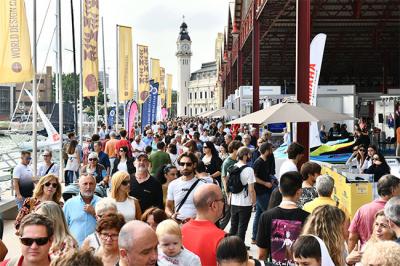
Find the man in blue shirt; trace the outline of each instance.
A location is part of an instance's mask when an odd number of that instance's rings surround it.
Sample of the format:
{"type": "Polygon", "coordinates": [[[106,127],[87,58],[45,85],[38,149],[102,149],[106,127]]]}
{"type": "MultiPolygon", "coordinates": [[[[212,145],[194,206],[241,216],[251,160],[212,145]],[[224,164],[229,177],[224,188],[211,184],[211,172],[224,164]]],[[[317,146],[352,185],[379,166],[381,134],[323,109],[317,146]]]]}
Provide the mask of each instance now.
{"type": "MultiPolygon", "coordinates": [[[[99,141],[94,143],[94,150],[98,155],[98,163],[103,165],[107,172],[107,175],[109,175],[111,170],[110,169],[110,161],[108,155],[104,152],[102,150],[102,143],[99,141]]],[[[104,175],[103,176],[104,178],[104,175]]]]}
{"type": "Polygon", "coordinates": [[[96,203],[100,200],[100,197],[93,195],[96,187],[96,180],[94,176],[90,175],[80,175],[79,182],[80,194],[70,199],[65,203],[64,208],[64,212],[67,224],[71,232],[74,237],[78,242],[80,247],[86,237],[94,232],[96,227],[95,211],[95,207],[96,203]]]}

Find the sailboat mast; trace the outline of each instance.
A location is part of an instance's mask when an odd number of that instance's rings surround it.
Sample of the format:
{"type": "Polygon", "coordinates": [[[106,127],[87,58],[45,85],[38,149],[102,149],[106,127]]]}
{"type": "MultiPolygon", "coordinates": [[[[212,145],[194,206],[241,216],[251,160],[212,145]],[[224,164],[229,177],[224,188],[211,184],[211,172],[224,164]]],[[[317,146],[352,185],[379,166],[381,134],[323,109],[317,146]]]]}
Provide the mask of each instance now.
{"type": "Polygon", "coordinates": [[[104,109],[104,114],[103,116],[106,127],[108,130],[108,121],[107,104],[107,93],[106,88],[107,90],[106,77],[106,70],[105,55],[104,38],[105,40],[104,31],[104,21],[102,16],[102,44],[103,52],[102,50],[103,56],[103,83],[104,109]]]}
{"type": "Polygon", "coordinates": [[[59,80],[59,134],[60,138],[59,142],[60,148],[59,163],[59,177],[63,176],[63,165],[64,165],[62,153],[63,139],[63,97],[62,74],[62,50],[61,27],[61,0],[57,0],[57,28],[58,48],[57,46],[58,54],[58,66],[59,74],[58,72],[59,80]]]}
{"type": "MultiPolygon", "coordinates": [[[[36,0],[34,0],[33,3],[33,66],[34,70],[32,86],[32,92],[33,96],[32,109],[33,113],[32,120],[32,132],[33,146],[32,144],[33,150],[32,148],[33,154],[33,166],[32,172],[33,170],[33,175],[36,179],[37,171],[37,88],[36,90],[37,84],[36,76],[37,64],[37,49],[36,34],[37,36],[36,29],[36,0]]],[[[22,90],[21,93],[23,93],[22,90]]]]}

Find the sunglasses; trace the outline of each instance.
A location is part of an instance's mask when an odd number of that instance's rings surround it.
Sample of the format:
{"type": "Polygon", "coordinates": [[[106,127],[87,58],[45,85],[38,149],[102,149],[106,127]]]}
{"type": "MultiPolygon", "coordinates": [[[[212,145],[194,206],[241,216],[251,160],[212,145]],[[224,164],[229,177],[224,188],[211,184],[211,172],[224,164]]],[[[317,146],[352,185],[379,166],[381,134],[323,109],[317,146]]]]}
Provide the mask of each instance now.
{"type": "Polygon", "coordinates": [[[185,165],[189,167],[190,167],[194,164],[191,162],[181,162],[178,164],[182,167],[186,166],[185,165]]]}
{"type": "Polygon", "coordinates": [[[359,149],[359,151],[365,151],[365,149],[359,149]]]}
{"type": "Polygon", "coordinates": [[[42,246],[48,243],[49,241],[49,237],[35,238],[27,238],[21,237],[20,240],[22,244],[26,246],[30,246],[35,242],[38,246],[42,246]]]}
{"type": "Polygon", "coordinates": [[[123,149],[119,150],[119,152],[125,152],[125,150],[121,150],[123,149]]]}
{"type": "Polygon", "coordinates": [[[51,155],[48,155],[44,154],[43,157],[49,157],[51,155]]]}
{"type": "Polygon", "coordinates": [[[126,186],[130,184],[130,180],[125,180],[121,182],[121,185],[126,186]]]}
{"type": "Polygon", "coordinates": [[[58,184],[56,183],[52,183],[48,182],[44,184],[44,186],[49,187],[50,185],[54,188],[57,188],[58,184]]]}
{"type": "Polygon", "coordinates": [[[379,161],[379,158],[372,158],[372,160],[377,161],[379,161]]]}
{"type": "Polygon", "coordinates": [[[95,158],[90,158],[87,160],[92,161],[97,161],[97,159],[95,158]]]}

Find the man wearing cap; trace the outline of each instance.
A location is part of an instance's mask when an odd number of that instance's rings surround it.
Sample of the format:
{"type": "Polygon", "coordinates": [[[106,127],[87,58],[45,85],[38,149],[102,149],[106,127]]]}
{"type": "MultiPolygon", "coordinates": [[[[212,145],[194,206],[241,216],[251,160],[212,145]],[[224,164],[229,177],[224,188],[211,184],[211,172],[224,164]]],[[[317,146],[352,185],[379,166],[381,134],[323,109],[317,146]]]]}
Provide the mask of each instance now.
{"type": "Polygon", "coordinates": [[[33,173],[30,166],[31,159],[31,153],[28,151],[21,151],[21,160],[19,164],[14,168],[13,173],[13,188],[15,192],[18,210],[21,209],[26,197],[32,197],[33,193],[34,185],[34,180],[33,173]]]}
{"type": "Polygon", "coordinates": [[[147,209],[154,206],[163,209],[163,193],[161,184],[149,173],[149,157],[144,153],[139,154],[134,163],[136,169],[136,173],[134,175],[131,179],[131,190],[129,195],[134,197],[138,199],[141,207],[142,213],[147,209]]]}
{"type": "Polygon", "coordinates": [[[51,150],[45,150],[42,155],[44,161],[38,165],[37,174],[37,175],[39,178],[44,176],[48,174],[52,174],[58,177],[59,175],[59,165],[52,161],[52,154],[51,150]]]}

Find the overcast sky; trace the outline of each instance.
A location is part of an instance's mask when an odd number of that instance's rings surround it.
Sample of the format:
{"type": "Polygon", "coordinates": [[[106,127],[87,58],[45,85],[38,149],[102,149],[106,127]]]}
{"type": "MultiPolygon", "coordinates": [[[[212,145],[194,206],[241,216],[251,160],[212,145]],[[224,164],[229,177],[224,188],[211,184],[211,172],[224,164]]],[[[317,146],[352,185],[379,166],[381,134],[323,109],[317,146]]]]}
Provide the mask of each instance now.
{"type": "MultiPolygon", "coordinates": [[[[110,75],[110,88],[115,90],[115,69],[116,45],[115,28],[116,24],[131,26],[133,30],[134,62],[134,77],[136,77],[136,44],[149,45],[149,57],[160,58],[161,66],[166,68],[166,73],[173,73],[173,85],[176,89],[177,60],[175,56],[177,39],[183,15],[188,26],[189,34],[192,40],[192,49],[193,53],[191,65],[192,72],[200,68],[202,62],[214,61],[214,51],[215,41],[218,32],[222,32],[227,23],[229,0],[104,0],[100,0],[100,15],[104,17],[106,70],[110,75]]],[[[45,58],[48,50],[55,25],[56,0],[37,0],[37,34],[41,31],[47,8],[49,9],[38,45],[38,71],[39,73],[45,64],[45,58]]],[[[72,49],[70,1],[62,0],[62,41],[63,49],[72,49]]],[[[79,0],[74,0],[77,59],[79,68],[79,0]]],[[[63,50],[63,73],[73,72],[72,52],[63,50]]],[[[32,35],[32,0],[25,0],[26,6],[31,37],[32,35]]],[[[46,65],[52,65],[55,72],[55,37],[48,57],[46,65]]],[[[100,71],[103,67],[102,46],[100,33],[99,38],[99,45],[100,71]]]]}

